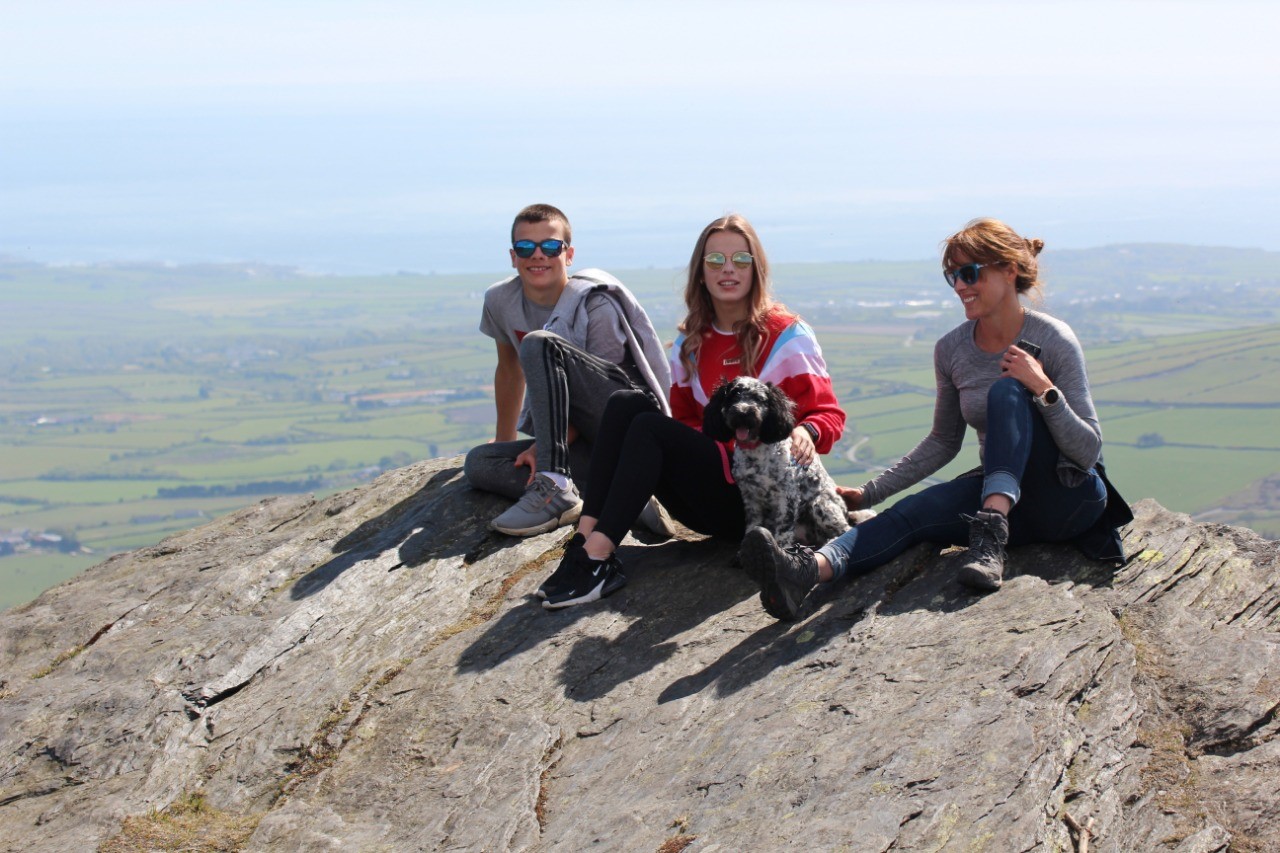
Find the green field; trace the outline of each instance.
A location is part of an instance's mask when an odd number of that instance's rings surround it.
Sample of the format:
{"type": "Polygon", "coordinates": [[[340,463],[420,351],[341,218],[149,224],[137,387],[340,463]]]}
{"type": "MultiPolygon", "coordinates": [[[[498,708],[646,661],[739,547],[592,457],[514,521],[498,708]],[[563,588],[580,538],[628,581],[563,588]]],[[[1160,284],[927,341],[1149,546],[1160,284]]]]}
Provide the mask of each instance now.
{"type": "MultiPolygon", "coordinates": [[[[12,605],[112,553],[154,543],[164,536],[280,491],[334,491],[414,460],[458,454],[493,435],[493,343],[477,332],[482,291],[496,276],[316,277],[268,267],[103,266],[58,268],[0,262],[9,333],[0,343],[0,531],[50,531],[77,543],[76,553],[29,552],[0,558],[0,607],[12,605]]],[[[1280,254],[1247,250],[1135,246],[1046,255],[1047,309],[1071,323],[1085,344],[1113,477],[1130,499],[1151,496],[1172,508],[1279,536],[1280,444],[1274,430],[1280,391],[1280,254]]],[[[913,447],[930,427],[933,394],[932,345],[960,316],[934,262],[782,265],[775,269],[778,296],[815,326],[849,421],[846,435],[827,463],[838,480],[854,486],[913,447]]],[[[672,335],[681,314],[682,272],[647,270],[620,273],[646,305],[659,331],[672,335]]],[[[940,477],[976,465],[973,442],[940,477]]]]}

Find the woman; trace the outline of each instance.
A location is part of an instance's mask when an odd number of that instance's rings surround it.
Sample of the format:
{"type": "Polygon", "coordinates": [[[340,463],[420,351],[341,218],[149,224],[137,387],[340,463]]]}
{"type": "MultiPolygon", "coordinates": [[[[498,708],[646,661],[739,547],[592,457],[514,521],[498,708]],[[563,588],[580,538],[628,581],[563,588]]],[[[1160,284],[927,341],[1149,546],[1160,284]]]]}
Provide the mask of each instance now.
{"type": "Polygon", "coordinates": [[[845,417],[836,400],[821,351],[810,327],[771,297],[768,263],[756,232],[744,217],[731,215],[713,221],[702,232],[692,253],[684,297],[688,312],[672,350],[671,418],[660,414],[645,394],[617,391],[610,398],[600,424],[577,531],[568,544],[562,562],[539,590],[546,608],[554,609],[596,600],[626,584],[615,549],[652,495],[682,523],[703,534],[741,539],[745,524],[742,498],[729,470],[732,447],[718,443],[701,432],[703,408],[718,383],[746,374],[779,385],[795,403],[797,426],[791,436],[793,456],[801,465],[830,450],[842,433],[845,417]]]}
{"type": "Polygon", "coordinates": [[[1102,446],[1101,431],[1090,393],[1082,349],[1067,324],[1023,306],[1019,297],[1039,294],[1038,256],[1044,241],[1024,239],[999,220],[979,218],[945,241],[942,261],[945,279],[961,302],[967,320],[937,342],[934,354],[937,391],[932,431],[899,462],[858,489],[842,490],[850,509],[870,507],[930,476],[953,459],[961,449],[966,425],[977,431],[982,467],[970,475],[926,488],[814,551],[801,547],[779,548],[766,530],[750,530],[740,551],[744,565],[762,585],[761,602],[777,619],[795,619],[801,601],[817,583],[868,571],[921,541],[969,545],[970,552],[958,578],[967,586],[984,593],[1001,587],[1005,544],[1069,541],[1081,536],[1099,520],[1107,504],[1107,490],[1096,469],[1102,446]]]}

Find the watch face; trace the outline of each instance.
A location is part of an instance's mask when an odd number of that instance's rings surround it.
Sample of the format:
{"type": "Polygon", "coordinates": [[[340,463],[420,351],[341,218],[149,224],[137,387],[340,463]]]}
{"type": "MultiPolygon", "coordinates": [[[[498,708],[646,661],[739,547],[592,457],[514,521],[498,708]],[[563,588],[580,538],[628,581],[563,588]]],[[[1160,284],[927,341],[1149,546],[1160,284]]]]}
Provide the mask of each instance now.
{"type": "Polygon", "coordinates": [[[1053,405],[1058,402],[1060,395],[1056,388],[1049,388],[1044,395],[1045,402],[1049,405],[1053,405]]]}

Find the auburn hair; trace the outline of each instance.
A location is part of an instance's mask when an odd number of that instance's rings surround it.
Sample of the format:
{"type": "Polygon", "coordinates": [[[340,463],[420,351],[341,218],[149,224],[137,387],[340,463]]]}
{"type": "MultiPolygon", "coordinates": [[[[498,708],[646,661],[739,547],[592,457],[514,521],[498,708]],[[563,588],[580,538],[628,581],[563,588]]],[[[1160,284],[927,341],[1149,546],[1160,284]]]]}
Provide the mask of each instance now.
{"type": "Polygon", "coordinates": [[[1016,270],[1016,292],[1022,295],[1043,287],[1040,279],[1037,257],[1044,247],[1043,239],[1025,239],[1002,221],[991,218],[979,218],[971,221],[961,230],[949,237],[943,242],[942,263],[944,270],[954,269],[961,265],[961,258],[967,263],[990,264],[1008,264],[1016,270]]]}

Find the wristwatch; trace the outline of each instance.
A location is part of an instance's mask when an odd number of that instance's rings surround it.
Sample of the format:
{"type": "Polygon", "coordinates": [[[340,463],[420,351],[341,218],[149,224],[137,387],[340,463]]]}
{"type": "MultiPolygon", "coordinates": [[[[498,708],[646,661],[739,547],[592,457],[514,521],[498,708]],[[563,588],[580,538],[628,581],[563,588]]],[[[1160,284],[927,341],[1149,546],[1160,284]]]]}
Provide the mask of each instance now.
{"type": "Polygon", "coordinates": [[[816,445],[819,435],[818,428],[812,423],[805,422],[800,424],[806,431],[810,433],[812,439],[816,445]]]}
{"type": "Polygon", "coordinates": [[[1062,397],[1059,391],[1055,386],[1051,386],[1040,395],[1034,397],[1035,402],[1042,408],[1048,408],[1057,404],[1062,397]]]}

